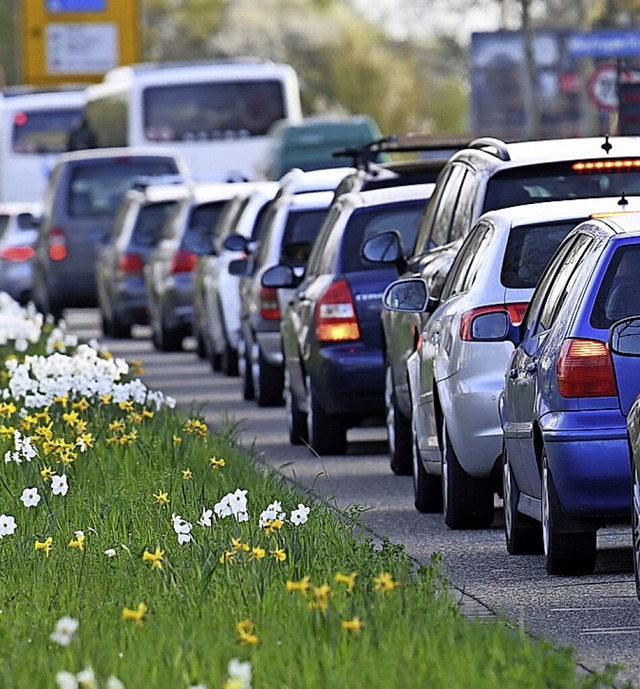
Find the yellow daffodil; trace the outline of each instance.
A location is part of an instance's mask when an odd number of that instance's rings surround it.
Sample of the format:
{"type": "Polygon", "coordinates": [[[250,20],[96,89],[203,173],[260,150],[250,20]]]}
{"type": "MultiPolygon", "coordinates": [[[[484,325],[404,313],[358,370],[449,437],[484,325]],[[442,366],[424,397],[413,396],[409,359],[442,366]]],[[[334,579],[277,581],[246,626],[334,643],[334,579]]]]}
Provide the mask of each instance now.
{"type": "Polygon", "coordinates": [[[93,434],[89,432],[85,432],[78,436],[76,442],[76,446],[80,448],[81,452],[84,452],[90,448],[94,446],[94,439],[93,434]]]}
{"type": "Polygon", "coordinates": [[[0,439],[6,440],[13,439],[15,432],[15,428],[12,426],[0,425],[0,439]]]}
{"type": "Polygon", "coordinates": [[[117,419],[114,421],[109,423],[108,427],[111,432],[125,432],[125,425],[123,419],[117,419]]]}
{"type": "Polygon", "coordinates": [[[242,645],[256,645],[259,640],[257,636],[254,632],[254,625],[252,621],[248,619],[237,622],[236,627],[239,637],[238,641],[242,645]]]}
{"type": "Polygon", "coordinates": [[[126,607],[122,609],[122,620],[129,620],[134,622],[140,626],[143,624],[144,618],[147,611],[147,606],[143,603],[139,603],[137,609],[133,610],[126,607]]]}
{"type": "Polygon", "coordinates": [[[247,543],[241,541],[241,539],[232,537],[231,542],[232,540],[232,549],[236,552],[240,551],[249,552],[250,550],[250,545],[247,543]]]}
{"type": "Polygon", "coordinates": [[[66,409],[69,399],[68,401],[68,396],[65,392],[65,394],[57,396],[54,396],[54,402],[60,404],[66,409]]]}
{"type": "Polygon", "coordinates": [[[0,402],[0,417],[10,417],[15,413],[17,409],[16,405],[12,402],[0,402]]]}
{"type": "Polygon", "coordinates": [[[352,618],[354,619],[348,620],[341,620],[341,626],[343,630],[358,634],[362,631],[363,625],[362,621],[357,617],[352,618]]]}
{"type": "Polygon", "coordinates": [[[111,403],[113,397],[111,393],[108,393],[101,396],[100,397],[100,401],[102,405],[107,405],[111,403]]]}
{"type": "Polygon", "coordinates": [[[216,457],[211,457],[210,460],[210,465],[213,470],[221,468],[225,466],[225,460],[221,458],[219,459],[216,457]]]}
{"type": "Polygon", "coordinates": [[[188,468],[184,470],[182,470],[182,474],[183,480],[191,480],[193,477],[192,471],[188,468]]]}
{"type": "Polygon", "coordinates": [[[169,500],[168,493],[166,492],[161,491],[156,494],[153,495],[156,503],[162,506],[168,504],[169,500]]]}
{"type": "Polygon", "coordinates": [[[143,417],[148,418],[154,418],[155,413],[153,412],[155,411],[145,408],[142,411],[142,413],[143,417]]]}
{"type": "Polygon", "coordinates": [[[90,406],[90,404],[88,400],[84,397],[79,400],[73,403],[72,406],[73,409],[77,409],[81,411],[86,411],[90,406]]]}
{"type": "Polygon", "coordinates": [[[174,445],[177,445],[181,443],[182,442],[182,438],[179,436],[173,435],[172,437],[172,441],[174,445]]]}
{"type": "Polygon", "coordinates": [[[266,556],[266,551],[263,547],[256,546],[251,549],[250,558],[253,560],[263,560],[266,556]]]}
{"type": "Polygon", "coordinates": [[[70,412],[65,412],[63,415],[63,421],[68,425],[72,427],[76,425],[79,420],[79,415],[77,411],[70,412]]]}
{"type": "Polygon", "coordinates": [[[276,561],[278,562],[282,562],[286,560],[287,556],[286,552],[282,549],[281,548],[277,548],[271,551],[270,551],[273,555],[276,561]]]}
{"type": "Polygon", "coordinates": [[[348,575],[343,574],[339,572],[335,576],[335,582],[345,584],[349,591],[353,591],[355,584],[355,579],[358,573],[354,572],[348,575]]]}
{"type": "Polygon", "coordinates": [[[196,435],[200,437],[206,437],[208,433],[208,427],[206,423],[197,419],[188,419],[184,425],[184,431],[191,435],[196,435]]]}
{"type": "Polygon", "coordinates": [[[38,551],[40,550],[45,552],[47,557],[53,548],[53,537],[49,537],[44,541],[35,540],[35,550],[38,551]]]}
{"type": "Polygon", "coordinates": [[[76,538],[69,541],[68,546],[72,548],[77,548],[81,551],[83,551],[85,546],[85,535],[81,532],[76,532],[76,538]]]}
{"type": "Polygon", "coordinates": [[[106,360],[111,360],[113,359],[113,355],[109,352],[107,351],[103,351],[102,353],[102,357],[106,360]]]}
{"type": "Polygon", "coordinates": [[[374,585],[375,589],[386,595],[387,595],[400,585],[400,583],[394,580],[391,574],[387,572],[384,572],[374,578],[374,585]]]}
{"type": "Polygon", "coordinates": [[[38,423],[37,419],[35,415],[27,414],[21,420],[20,425],[23,430],[29,430],[38,423]]]}
{"type": "Polygon", "coordinates": [[[304,596],[306,596],[308,592],[310,587],[310,583],[309,576],[307,575],[297,582],[291,580],[287,580],[285,585],[288,592],[300,592],[304,596]]]}
{"type": "Polygon", "coordinates": [[[331,593],[331,588],[328,584],[324,584],[319,587],[313,587],[313,594],[314,600],[309,603],[309,608],[319,610],[324,613],[328,609],[329,601],[329,597],[331,593]]]}
{"type": "Polygon", "coordinates": [[[41,475],[45,481],[50,481],[55,472],[49,466],[45,466],[41,471],[41,475]]]}
{"type": "Polygon", "coordinates": [[[233,551],[225,550],[221,555],[219,559],[220,564],[230,563],[234,562],[235,554],[233,551]]]}
{"type": "Polygon", "coordinates": [[[120,410],[128,412],[133,410],[133,404],[134,404],[132,400],[123,400],[118,403],[118,406],[120,410]]]}
{"type": "Polygon", "coordinates": [[[150,561],[153,569],[163,570],[163,563],[164,551],[157,546],[154,554],[146,550],[144,552],[142,557],[143,561],[150,561]]]}

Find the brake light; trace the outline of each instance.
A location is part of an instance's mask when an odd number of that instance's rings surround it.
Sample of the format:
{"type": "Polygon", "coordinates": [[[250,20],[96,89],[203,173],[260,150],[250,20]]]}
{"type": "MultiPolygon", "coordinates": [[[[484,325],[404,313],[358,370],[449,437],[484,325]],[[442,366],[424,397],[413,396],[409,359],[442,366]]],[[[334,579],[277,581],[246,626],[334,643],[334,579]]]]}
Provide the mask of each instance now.
{"type": "Polygon", "coordinates": [[[338,280],[331,284],[316,304],[315,315],[316,335],[320,342],[351,341],[360,339],[360,332],[350,288],[346,280],[338,280]]]}
{"type": "Polygon", "coordinates": [[[131,253],[126,253],[121,255],[118,261],[118,268],[122,273],[137,274],[143,272],[143,259],[139,254],[131,253]]]}
{"type": "Polygon", "coordinates": [[[566,339],[562,345],[557,364],[557,377],[558,389],[561,395],[566,398],[587,397],[608,397],[617,396],[617,386],[611,357],[606,343],[598,340],[582,339],[566,339]]]}
{"type": "Polygon", "coordinates": [[[196,266],[197,260],[196,254],[179,248],[174,255],[172,260],[171,269],[172,274],[193,272],[196,266]]]}
{"type": "Polygon", "coordinates": [[[277,290],[274,288],[261,287],[259,292],[260,312],[261,317],[265,320],[280,320],[281,315],[277,295],[277,290]]]}
{"type": "Polygon", "coordinates": [[[66,241],[65,234],[62,228],[56,227],[57,228],[52,228],[49,234],[48,247],[48,255],[52,261],[60,261],[66,259],[67,255],[66,241]]]}
{"type": "Polygon", "coordinates": [[[571,168],[574,172],[583,173],[599,172],[609,170],[619,170],[636,169],[640,168],[640,160],[636,159],[602,159],[604,160],[583,161],[572,164],[571,168]]]}
{"type": "Polygon", "coordinates": [[[514,326],[518,326],[521,322],[528,306],[527,302],[522,303],[500,304],[484,306],[469,310],[462,315],[460,326],[460,338],[464,341],[474,341],[472,334],[472,325],[474,320],[477,316],[492,313],[498,313],[507,310],[510,316],[511,322],[514,326]]]}
{"type": "Polygon", "coordinates": [[[31,259],[34,254],[34,249],[29,246],[16,246],[14,247],[5,247],[0,252],[0,258],[9,261],[17,263],[23,262],[31,259]]]}

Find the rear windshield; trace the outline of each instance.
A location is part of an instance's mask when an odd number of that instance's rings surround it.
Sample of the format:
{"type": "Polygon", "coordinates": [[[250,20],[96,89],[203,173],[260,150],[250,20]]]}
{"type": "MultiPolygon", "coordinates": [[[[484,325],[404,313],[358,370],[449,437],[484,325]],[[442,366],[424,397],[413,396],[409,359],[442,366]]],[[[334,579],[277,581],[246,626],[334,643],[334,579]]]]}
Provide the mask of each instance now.
{"type": "Polygon", "coordinates": [[[136,177],[177,174],[178,170],[174,160],[167,158],[143,158],[124,157],[116,159],[95,160],[90,163],[77,164],[72,171],[68,205],[69,215],[73,217],[88,216],[110,216],[114,215],[122,198],[136,177]]]}
{"type": "Polygon", "coordinates": [[[177,201],[173,200],[163,202],[153,203],[142,206],[137,216],[132,235],[132,241],[136,244],[143,247],[152,247],[156,245],[160,239],[164,222],[177,205],[177,201]]]}
{"type": "Polygon", "coordinates": [[[527,166],[495,174],[489,181],[483,211],[531,203],[565,199],[640,194],[640,170],[635,159],[606,159],[602,161],[588,161],[588,168],[584,169],[587,163],[569,162],[527,166]]]}
{"type": "Polygon", "coordinates": [[[572,221],[552,223],[524,225],[512,228],[508,240],[501,271],[501,282],[503,286],[510,288],[535,288],[546,266],[560,243],[572,228],[576,226],[582,219],[577,219],[572,221]]]}
{"type": "Polygon", "coordinates": [[[254,136],[264,136],[269,128],[275,121],[285,117],[283,87],[278,80],[226,81],[147,87],[143,93],[143,112],[145,138],[150,141],[178,141],[221,140],[254,136]]]}
{"type": "Polygon", "coordinates": [[[343,272],[352,272],[372,269],[383,265],[366,261],[361,257],[360,248],[364,240],[376,234],[387,231],[396,230],[400,233],[405,251],[412,254],[419,227],[427,202],[423,199],[385,206],[357,209],[351,214],[346,229],[342,254],[343,272]]]}
{"type": "Polygon", "coordinates": [[[68,150],[68,138],[74,122],[80,115],[80,109],[70,109],[58,109],[18,112],[14,114],[12,133],[12,147],[14,152],[22,154],[47,153],[59,153],[68,150]]]}
{"type": "Polygon", "coordinates": [[[297,266],[306,264],[312,245],[318,234],[323,220],[326,215],[326,209],[310,210],[292,210],[288,216],[283,237],[281,252],[281,261],[297,266]]]}
{"type": "Polygon", "coordinates": [[[212,240],[215,226],[220,216],[225,205],[226,200],[200,204],[192,208],[185,233],[181,243],[183,248],[194,253],[202,255],[210,252],[212,248],[212,240]]]}
{"type": "Polygon", "coordinates": [[[634,244],[619,247],[614,253],[598,292],[591,316],[591,325],[595,328],[609,329],[616,321],[629,317],[640,315],[640,272],[637,268],[640,264],[640,245],[634,244]]]}

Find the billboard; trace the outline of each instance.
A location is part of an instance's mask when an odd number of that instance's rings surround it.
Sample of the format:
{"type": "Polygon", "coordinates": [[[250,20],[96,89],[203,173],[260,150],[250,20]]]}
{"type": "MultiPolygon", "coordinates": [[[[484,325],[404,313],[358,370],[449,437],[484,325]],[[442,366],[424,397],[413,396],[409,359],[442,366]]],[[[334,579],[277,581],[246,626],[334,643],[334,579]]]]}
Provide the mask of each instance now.
{"type": "Polygon", "coordinates": [[[44,86],[74,83],[87,83],[100,81],[105,72],[117,66],[136,62],[140,60],[139,13],[139,0],[21,0],[22,81],[26,84],[44,86]]]}

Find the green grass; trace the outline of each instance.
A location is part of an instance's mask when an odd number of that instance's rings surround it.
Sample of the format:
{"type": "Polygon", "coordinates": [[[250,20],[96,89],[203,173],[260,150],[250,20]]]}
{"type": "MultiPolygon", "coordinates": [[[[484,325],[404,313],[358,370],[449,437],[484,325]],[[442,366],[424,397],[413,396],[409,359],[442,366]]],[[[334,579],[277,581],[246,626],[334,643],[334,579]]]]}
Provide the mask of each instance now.
{"type": "MultiPolygon", "coordinates": [[[[258,463],[255,454],[242,447],[240,430],[231,423],[217,433],[210,433],[195,411],[189,416],[165,405],[156,410],[144,402],[119,405],[100,395],[68,394],[40,409],[25,404],[24,398],[8,395],[0,401],[0,457],[15,450],[14,431],[34,439],[39,456],[20,464],[0,460],[0,514],[14,516],[17,530],[0,538],[0,687],[15,689],[77,686],[77,677],[55,680],[59,671],[76,674],[90,667],[98,678],[79,687],[118,687],[115,677],[129,689],[179,689],[191,687],[246,689],[250,683],[228,677],[229,660],[251,663],[251,687],[262,689],[383,689],[425,687],[431,689],[560,688],[609,686],[616,669],[592,675],[577,674],[573,651],[533,639],[504,620],[478,622],[465,618],[451,595],[438,557],[427,566],[416,567],[401,546],[363,536],[355,507],[340,515],[258,463]],[[232,516],[213,520],[210,528],[197,523],[203,512],[237,489],[246,490],[248,520],[239,522],[232,516]],[[93,445],[67,465],[58,460],[65,454],[55,442],[74,443],[81,434],[92,433],[93,445]],[[80,622],[68,645],[61,646],[49,637],[63,615],[80,622]],[[278,529],[260,527],[259,514],[277,499],[286,517],[278,529]],[[45,467],[68,477],[68,494],[52,496],[51,483],[41,473],[45,467]],[[192,524],[192,541],[181,545],[171,520],[174,513],[192,524]],[[37,507],[25,507],[20,498],[26,487],[36,487],[42,498],[37,507]],[[288,519],[301,502],[310,509],[307,522],[296,526],[288,519]],[[136,610],[141,603],[147,607],[141,624],[123,617],[123,609],[136,610]],[[80,529],[84,534],[84,548],[70,547],[80,529]],[[152,566],[155,549],[162,551],[161,568],[152,566]],[[52,538],[50,553],[34,545],[52,538]],[[215,469],[210,459],[224,459],[224,466],[215,469]],[[164,492],[169,502],[160,505],[156,497],[164,492]],[[380,591],[380,575],[391,585],[380,591]],[[307,580],[307,593],[294,589],[307,580]]],[[[8,388],[7,359],[25,357],[11,337],[0,350],[5,365],[0,373],[0,388],[8,388]]],[[[44,352],[50,333],[45,324],[40,339],[29,344],[28,352],[44,352]]],[[[64,351],[70,356],[76,351],[72,342],[64,351]]],[[[4,322],[0,307],[0,335],[4,322]]]]}

